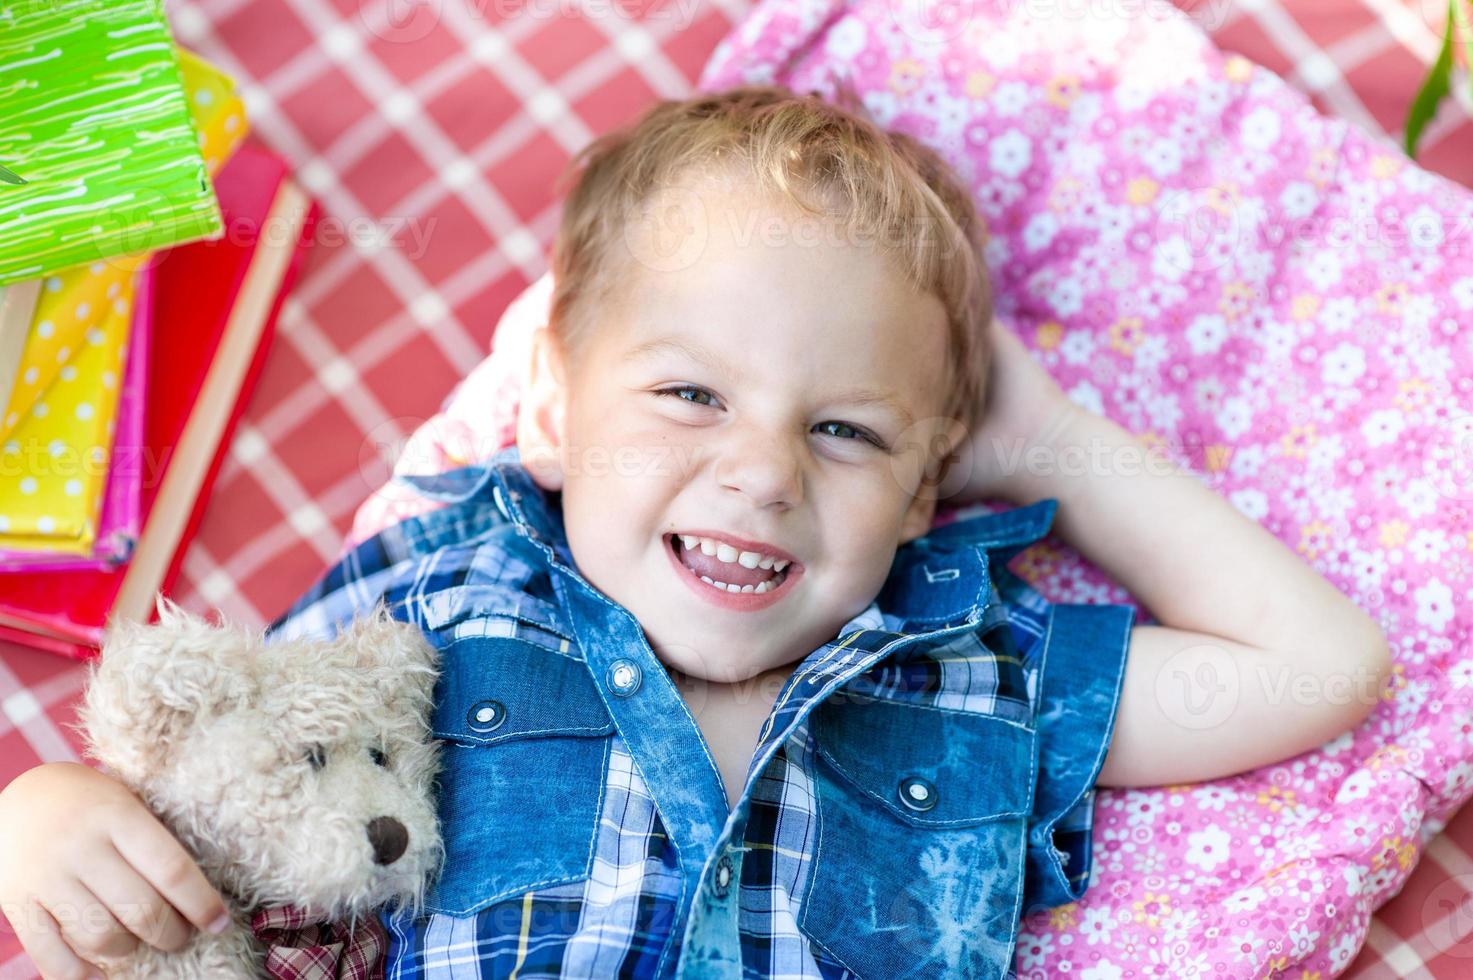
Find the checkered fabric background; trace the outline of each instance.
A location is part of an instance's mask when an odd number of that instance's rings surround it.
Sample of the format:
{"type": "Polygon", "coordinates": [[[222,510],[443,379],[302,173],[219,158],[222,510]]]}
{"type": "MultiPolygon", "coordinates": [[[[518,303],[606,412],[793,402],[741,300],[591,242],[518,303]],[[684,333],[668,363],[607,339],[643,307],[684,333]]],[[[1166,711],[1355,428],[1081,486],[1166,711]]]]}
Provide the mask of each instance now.
{"type": "MultiPolygon", "coordinates": [[[[488,351],[491,332],[507,303],[542,272],[558,214],[552,181],[570,155],[595,135],[629,118],[655,99],[687,95],[716,43],[751,6],[747,0],[168,0],[167,7],[177,38],[235,76],[242,85],[256,139],[288,158],[325,210],[303,276],[282,315],[267,368],[230,449],[199,535],[188,553],[176,597],[189,609],[262,625],[284,611],[336,555],[358,504],[388,476],[395,450],[488,351]]],[[[1255,59],[1313,96],[1320,109],[1393,136],[1437,45],[1437,0],[1424,12],[1399,0],[1177,0],[1224,47],[1255,59]]],[[[1363,952],[1344,976],[1360,979],[1473,977],[1473,814],[1470,808],[1433,841],[1403,892],[1377,914],[1363,952]]],[[[0,643],[0,785],[40,761],[77,759],[78,742],[69,729],[84,673],[77,664],[0,643]]],[[[1448,105],[1424,136],[1422,163],[1473,187],[1473,108],[1466,95],[1448,105]]],[[[0,918],[0,980],[29,980],[36,972],[0,918]]]]}

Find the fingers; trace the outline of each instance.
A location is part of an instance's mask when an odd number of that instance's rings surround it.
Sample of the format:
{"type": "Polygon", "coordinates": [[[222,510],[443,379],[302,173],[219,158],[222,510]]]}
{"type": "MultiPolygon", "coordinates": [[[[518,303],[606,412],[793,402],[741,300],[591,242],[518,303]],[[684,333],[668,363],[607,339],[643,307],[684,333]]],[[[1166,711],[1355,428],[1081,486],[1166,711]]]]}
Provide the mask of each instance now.
{"type": "Polygon", "coordinates": [[[145,882],[196,928],[219,933],[229,924],[228,912],[223,901],[183,845],[147,810],[139,808],[123,813],[110,830],[112,842],[117,851],[145,882]]]}
{"type": "Polygon", "coordinates": [[[13,923],[25,949],[44,980],[84,980],[89,977],[101,977],[101,971],[77,955],[64,939],[60,927],[54,918],[41,906],[33,904],[27,909],[28,919],[24,932],[19,924],[13,923]]]}
{"type": "Polygon", "coordinates": [[[109,848],[105,858],[97,864],[108,868],[108,873],[89,880],[87,885],[107,907],[114,917],[139,939],[158,949],[172,952],[181,949],[191,938],[194,930],[180,915],[169,901],[164,898],[117,852],[109,848]]]}
{"type": "Polygon", "coordinates": [[[64,880],[56,883],[44,902],[46,910],[60,928],[62,937],[78,957],[90,962],[130,955],[138,946],[138,939],[115,918],[104,903],[86,886],[75,880],[64,880]]]}

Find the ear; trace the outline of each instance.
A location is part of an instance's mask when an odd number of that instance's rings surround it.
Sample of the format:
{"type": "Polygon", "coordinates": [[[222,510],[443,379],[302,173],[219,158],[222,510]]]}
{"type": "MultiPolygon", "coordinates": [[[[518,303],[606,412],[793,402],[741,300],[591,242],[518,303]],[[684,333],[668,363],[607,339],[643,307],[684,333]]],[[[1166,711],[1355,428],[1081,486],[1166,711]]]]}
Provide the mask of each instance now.
{"type": "Polygon", "coordinates": [[[929,532],[934,521],[939,499],[949,499],[952,495],[947,490],[954,466],[958,460],[958,451],[966,436],[959,429],[936,435],[932,441],[934,449],[927,462],[919,484],[902,519],[899,544],[903,544],[929,532]]]}
{"type": "Polygon", "coordinates": [[[159,619],[157,625],[117,619],[109,625],[98,661],[92,667],[79,713],[89,754],[134,787],[146,785],[158,776],[174,751],[195,724],[250,696],[254,684],[251,673],[254,648],[251,633],[241,628],[216,625],[191,614],[161,595],[155,598],[159,619]]]}
{"type": "Polygon", "coordinates": [[[547,491],[561,490],[563,483],[562,451],[565,439],[566,403],[566,363],[559,345],[549,326],[543,323],[534,329],[529,346],[529,356],[517,425],[517,443],[522,463],[529,471],[538,485],[547,491]]]}
{"type": "Polygon", "coordinates": [[[929,488],[922,487],[920,492],[913,496],[901,523],[899,544],[904,544],[929,532],[935,515],[936,503],[933,495],[925,491],[929,488]]]}
{"type": "Polygon", "coordinates": [[[357,613],[332,642],[336,657],[343,665],[363,670],[365,681],[379,683],[388,700],[407,695],[416,704],[423,701],[427,705],[432,695],[438,672],[439,652],[415,624],[394,618],[384,599],[380,597],[370,611],[357,613]]]}

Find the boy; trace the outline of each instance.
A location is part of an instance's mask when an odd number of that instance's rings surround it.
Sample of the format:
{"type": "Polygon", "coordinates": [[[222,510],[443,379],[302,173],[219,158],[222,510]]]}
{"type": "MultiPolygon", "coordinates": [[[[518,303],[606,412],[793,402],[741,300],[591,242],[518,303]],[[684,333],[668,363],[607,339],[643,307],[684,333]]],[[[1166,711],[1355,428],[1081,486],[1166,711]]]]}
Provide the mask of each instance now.
{"type": "MultiPolygon", "coordinates": [[[[1016,339],[992,320],[969,197],[936,155],[840,109],[775,88],[750,88],[663,104],[585,151],[554,251],[556,289],[548,328],[538,331],[515,447],[478,466],[406,481],[447,506],[391,527],[352,550],[272,630],[326,635],[379,598],[437,643],[444,661],[432,728],[447,745],[439,794],[447,857],[420,916],[391,920],[390,976],[1006,976],[1021,914],[1079,899],[1088,885],[1093,787],[1206,780],[1295,755],[1358,723],[1374,705],[1390,659],[1376,624],[1266,532],[1193,480],[1141,461],[1141,445],[1116,425],[1074,407],[1016,339]],[[1136,625],[1128,605],[1051,605],[1004,565],[1049,530],[1057,509],[1060,533],[1170,625],[1136,625]],[[930,530],[939,486],[954,483],[958,502],[1004,497],[1027,505],[930,530]],[[1284,672],[1312,674],[1318,692],[1351,677],[1359,696],[1275,702],[1284,672]]],[[[34,769],[0,796],[0,901],[48,976],[82,976],[87,962],[144,940],[170,948],[220,911],[197,869],[126,792],[83,766],[34,769]],[[51,913],[79,902],[104,909],[89,929],[51,913]]]]}

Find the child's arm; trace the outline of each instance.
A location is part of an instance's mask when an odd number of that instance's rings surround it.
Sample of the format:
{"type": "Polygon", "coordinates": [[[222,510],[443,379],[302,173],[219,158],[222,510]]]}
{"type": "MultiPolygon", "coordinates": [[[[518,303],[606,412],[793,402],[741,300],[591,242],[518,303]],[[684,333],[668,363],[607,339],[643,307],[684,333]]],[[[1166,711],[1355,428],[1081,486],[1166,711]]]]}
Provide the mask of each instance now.
{"type": "Polygon", "coordinates": [[[1061,537],[1127,589],[1162,624],[1134,626],[1114,734],[1098,785],[1135,786],[1202,781],[1242,772],[1304,752],[1357,725],[1375,707],[1391,668],[1390,648],[1376,622],[1265,529],[1112,421],[1075,406],[1015,337],[995,322],[994,372],[987,417],[960,457],[969,478],[962,499],[1001,497],[1025,504],[1050,496],[1059,499],[1055,527],[1061,537]]]}

